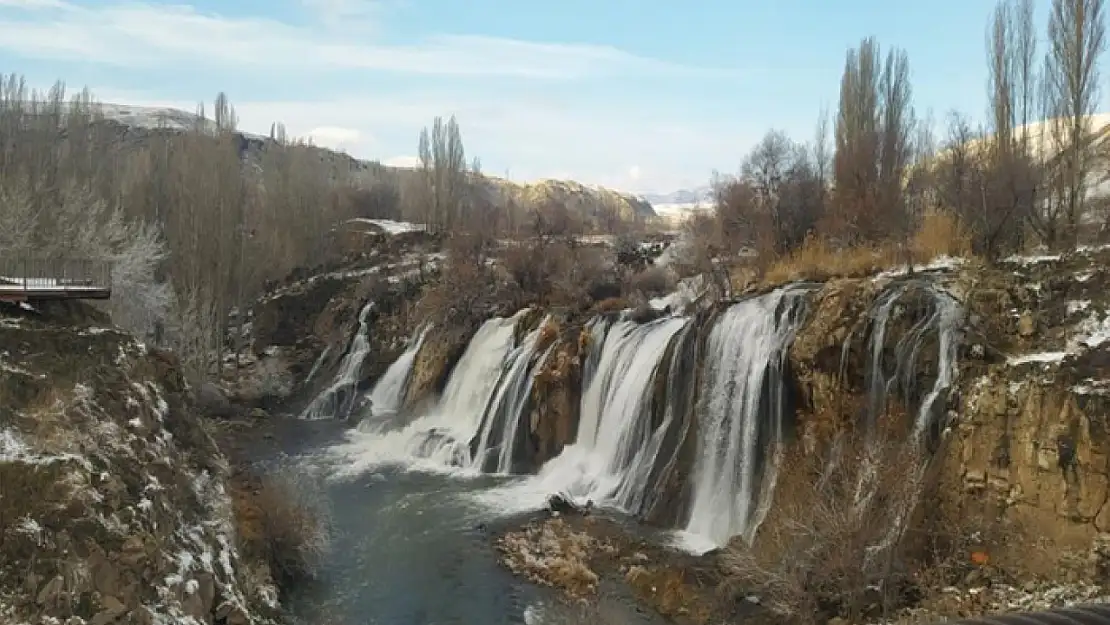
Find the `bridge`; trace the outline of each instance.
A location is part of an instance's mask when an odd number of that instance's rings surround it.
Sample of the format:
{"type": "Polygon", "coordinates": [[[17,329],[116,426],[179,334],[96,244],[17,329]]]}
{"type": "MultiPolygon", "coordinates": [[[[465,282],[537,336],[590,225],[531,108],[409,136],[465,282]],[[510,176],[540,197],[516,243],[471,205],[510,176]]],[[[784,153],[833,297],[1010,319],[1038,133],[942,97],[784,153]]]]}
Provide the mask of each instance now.
{"type": "Polygon", "coordinates": [[[51,259],[26,256],[0,257],[0,301],[12,302],[79,299],[111,299],[112,263],[107,261],[76,259],[51,259]]]}

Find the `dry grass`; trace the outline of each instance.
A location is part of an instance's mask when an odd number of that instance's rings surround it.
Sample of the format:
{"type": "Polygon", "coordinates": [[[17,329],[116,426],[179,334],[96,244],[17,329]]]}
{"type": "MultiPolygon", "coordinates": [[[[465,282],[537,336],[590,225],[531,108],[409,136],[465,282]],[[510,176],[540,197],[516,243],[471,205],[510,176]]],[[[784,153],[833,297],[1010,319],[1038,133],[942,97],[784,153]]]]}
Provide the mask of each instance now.
{"type": "Polygon", "coordinates": [[[232,496],[240,543],[245,554],[261,559],[269,565],[272,576],[281,588],[288,588],[299,581],[316,577],[330,546],[330,526],[326,509],[319,497],[320,490],[305,478],[284,471],[248,482],[233,485],[232,496]]]}
{"type": "Polygon", "coordinates": [[[766,607],[792,621],[821,623],[840,615],[854,622],[865,616],[872,619],[890,603],[898,604],[909,575],[903,536],[922,497],[924,474],[919,455],[902,443],[889,439],[868,440],[861,436],[839,445],[839,451],[826,457],[811,454],[785,465],[797,467],[780,481],[774,514],[768,518],[752,546],[734,543],[723,556],[727,578],[721,589],[738,596],[748,593],[758,594],[766,607]]]}
{"type": "Polygon", "coordinates": [[[825,280],[836,277],[860,277],[874,273],[898,264],[900,258],[896,245],[861,246],[846,248],[836,247],[823,238],[810,235],[800,247],[771,261],[763,273],[763,283],[768,284],[780,284],[800,280],[825,280]]]}
{"type": "Polygon", "coordinates": [[[591,567],[591,556],[601,553],[611,553],[615,550],[613,546],[572,528],[562,519],[555,518],[528,526],[519,531],[509,532],[498,539],[497,547],[501,555],[501,562],[511,571],[537,583],[560,589],[573,599],[585,599],[596,595],[600,578],[591,567]]]}
{"type": "Polygon", "coordinates": [[[919,227],[910,242],[910,246],[915,262],[926,262],[941,256],[967,258],[972,256],[972,232],[962,225],[958,218],[950,213],[930,212],[925,214],[919,227]]]}
{"type": "Polygon", "coordinates": [[[955,217],[947,213],[931,212],[924,216],[921,224],[908,243],[908,251],[897,241],[844,248],[834,245],[822,237],[811,235],[798,248],[771,260],[764,268],[761,284],[774,285],[801,280],[823,281],[833,278],[862,277],[902,265],[909,261],[916,263],[926,263],[942,256],[965,258],[972,256],[971,234],[955,217]]]}
{"type": "Polygon", "coordinates": [[[619,312],[631,306],[630,304],[626,299],[618,297],[612,297],[600,301],[595,304],[595,309],[599,314],[614,313],[619,312]]]}

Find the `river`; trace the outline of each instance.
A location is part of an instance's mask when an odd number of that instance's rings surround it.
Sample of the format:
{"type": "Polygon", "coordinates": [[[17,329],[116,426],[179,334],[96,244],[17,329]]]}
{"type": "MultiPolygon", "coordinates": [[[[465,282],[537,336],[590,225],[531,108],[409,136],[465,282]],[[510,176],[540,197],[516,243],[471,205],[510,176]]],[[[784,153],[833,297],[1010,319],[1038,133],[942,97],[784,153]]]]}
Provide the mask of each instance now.
{"type": "Polygon", "coordinates": [[[279,428],[284,450],[280,462],[296,470],[316,476],[319,500],[331,519],[332,548],[318,583],[299,589],[288,602],[291,609],[307,625],[572,625],[580,623],[623,625],[653,625],[665,621],[635,604],[622,584],[603,582],[599,601],[589,606],[567,604],[556,592],[514,576],[499,564],[493,540],[498,531],[525,522],[530,514],[497,510],[501,496],[491,496],[520,479],[489,476],[466,476],[387,465],[367,464],[352,456],[351,433],[334,421],[305,422],[293,419],[279,428]]]}

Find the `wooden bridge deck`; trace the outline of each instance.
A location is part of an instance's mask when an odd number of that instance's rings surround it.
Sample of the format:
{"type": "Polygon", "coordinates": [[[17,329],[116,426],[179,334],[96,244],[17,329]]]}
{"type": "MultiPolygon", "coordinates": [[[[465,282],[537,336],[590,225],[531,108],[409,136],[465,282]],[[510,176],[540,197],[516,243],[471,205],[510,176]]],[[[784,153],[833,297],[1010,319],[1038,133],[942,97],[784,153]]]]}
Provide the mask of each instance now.
{"type": "Polygon", "coordinates": [[[24,257],[0,258],[0,301],[58,300],[77,299],[110,299],[112,290],[111,276],[112,266],[111,262],[76,259],[48,259],[24,257]]]}

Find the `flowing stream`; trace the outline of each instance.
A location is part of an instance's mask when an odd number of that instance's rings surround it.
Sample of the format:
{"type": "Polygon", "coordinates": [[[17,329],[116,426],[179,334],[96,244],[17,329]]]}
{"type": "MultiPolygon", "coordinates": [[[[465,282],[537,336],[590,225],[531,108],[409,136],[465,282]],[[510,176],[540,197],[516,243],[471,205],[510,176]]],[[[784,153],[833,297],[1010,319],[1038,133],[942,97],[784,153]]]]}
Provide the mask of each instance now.
{"type": "MultiPolygon", "coordinates": [[[[328,476],[325,488],[340,535],[329,573],[345,591],[325,598],[306,599],[307,605],[328,606],[369,623],[653,623],[617,588],[607,592],[605,620],[586,620],[542,590],[514,578],[498,566],[490,543],[492,529],[540,509],[552,493],[595,505],[623,518],[646,517],[660,505],[671,506],[670,525],[688,547],[719,547],[736,535],[751,539],[771,504],[784,441],[793,419],[787,353],[808,312],[810,285],[793,285],[724,305],[708,314],[679,314],[674,307],[649,322],[636,319],[631,312],[595,317],[581,332],[581,390],[575,439],[531,475],[522,475],[520,460],[530,433],[532,382],[553,352],[554,344],[543,339],[548,318],[524,331],[527,309],[511,317],[490,319],[478,330],[451,371],[439,400],[418,414],[407,414],[402,399],[429,328],[418,329],[404,352],[370,390],[370,417],[353,430],[330,426],[328,421],[300,421],[303,427],[331,428],[328,441],[301,457],[328,476]],[[682,493],[668,499],[662,489],[681,470],[682,493]],[[366,575],[384,566],[387,574],[366,575]]],[[[872,423],[896,384],[917,388],[915,363],[926,345],[938,345],[936,373],[928,388],[911,397],[915,412],[913,437],[938,424],[943,396],[953,382],[961,310],[954,298],[929,286],[926,308],[888,350],[891,323],[910,284],[889,286],[872,307],[866,370],[870,404],[863,418],[872,423]],[[893,353],[895,366],[883,366],[893,353]]],[[[333,384],[317,397],[305,415],[343,417],[350,411],[355,381],[368,350],[367,305],[333,384]]]]}

